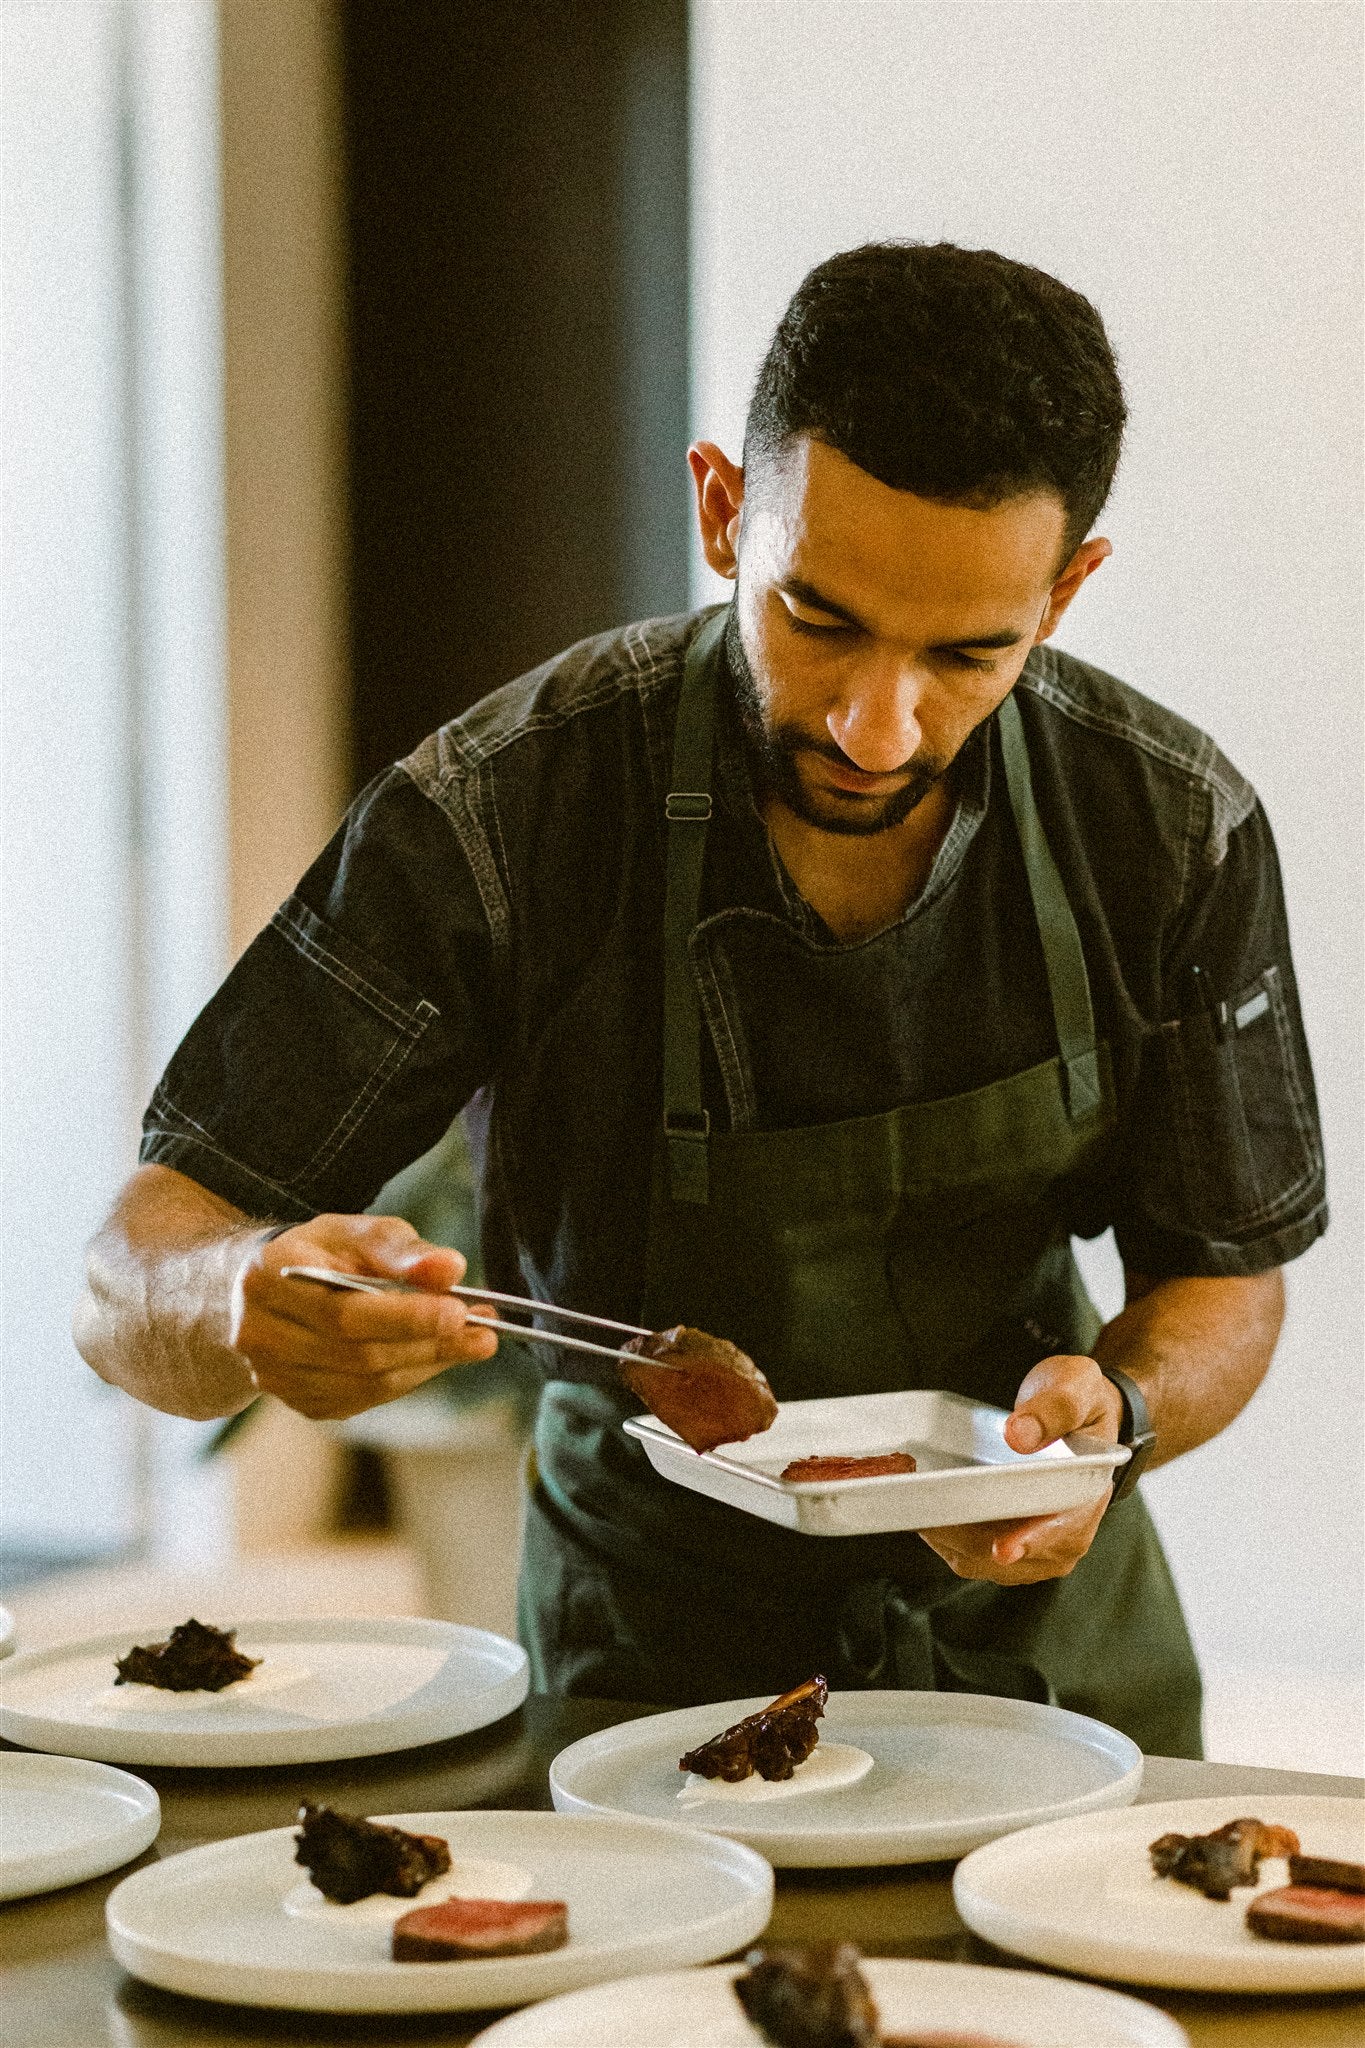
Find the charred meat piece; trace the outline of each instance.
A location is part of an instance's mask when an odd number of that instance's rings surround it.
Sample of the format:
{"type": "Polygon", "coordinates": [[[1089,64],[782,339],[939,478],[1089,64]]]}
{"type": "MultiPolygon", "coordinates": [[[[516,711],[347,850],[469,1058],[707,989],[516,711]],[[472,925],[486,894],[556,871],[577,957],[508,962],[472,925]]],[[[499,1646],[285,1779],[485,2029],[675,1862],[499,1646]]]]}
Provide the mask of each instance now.
{"type": "Polygon", "coordinates": [[[677,1327],[630,1340],[623,1348],[639,1355],[639,1365],[618,1363],[619,1376],[653,1413],[697,1452],[711,1451],[722,1444],[741,1441],[771,1427],[778,1407],[769,1383],[750,1358],[730,1342],[684,1326],[677,1327]],[[656,1360],[676,1369],[659,1370],[656,1360]]]}
{"type": "Polygon", "coordinates": [[[1291,1886],[1305,1885],[1365,1894],[1365,1864],[1291,1853],[1288,1860],[1291,1886]]]}
{"type": "Polygon", "coordinates": [[[449,1844],[442,1838],[411,1833],[395,1827],[344,1814],[328,1807],[305,1803],[300,1810],[301,1830],[296,1836],[295,1861],[307,1869],[316,1888],[336,1903],[349,1904],[377,1893],[400,1897],[414,1897],[428,1880],[451,1869],[449,1844]]]}
{"type": "Polygon", "coordinates": [[[886,2035],[882,2037],[881,2048],[1013,2048],[1011,2044],[1001,2037],[951,2031],[936,2030],[926,2033],[886,2035]]]}
{"type": "Polygon", "coordinates": [[[1297,1884],[1261,1893],[1246,1909],[1246,1924],[1253,1933],[1269,1939],[1316,1944],[1339,1944],[1365,1942],[1365,1894],[1357,1890],[1297,1884]]]}
{"type": "Polygon", "coordinates": [[[1172,1878],[1199,1890],[1211,1899],[1228,1900],[1233,1888],[1252,1885],[1257,1881],[1260,1861],[1265,1857],[1287,1857],[1298,1853],[1299,1842],[1292,1830],[1241,1817],[1206,1835],[1185,1836],[1175,1833],[1164,1835],[1148,1846],[1155,1875],[1172,1878]]]}
{"type": "Polygon", "coordinates": [[[235,1648],[235,1631],[223,1631],[192,1618],[174,1627],[166,1641],[134,1647],[123,1657],[115,1660],[116,1684],[141,1683],[175,1692],[204,1690],[216,1692],[247,1676],[262,1660],[249,1658],[235,1648]]]}
{"type": "Polygon", "coordinates": [[[679,1769],[710,1779],[739,1782],[756,1772],[767,1781],[786,1780],[811,1753],[818,1742],[818,1724],[829,1696],[826,1678],[818,1675],[680,1757],[679,1769]]]}
{"type": "Polygon", "coordinates": [[[914,1473],[917,1469],[915,1457],[907,1453],[896,1452],[862,1457],[848,1456],[815,1456],[792,1461],[782,1471],[780,1476],[783,1481],[802,1482],[846,1479],[914,1473]]]}
{"type": "Polygon", "coordinates": [[[878,2048],[881,2041],[876,2004],[859,1967],[859,1950],[850,1943],[825,1943],[803,1948],[754,1950],[746,1957],[747,1971],[734,1980],[734,1992],[748,2019],[774,2048],[878,2048]]]}
{"type": "Polygon", "coordinates": [[[392,1955],[395,1961],[448,1961],[540,1953],[563,1947],[568,1939],[567,1908],[563,1901],[505,1901],[458,1898],[407,1912],[393,1924],[392,1955]]]}

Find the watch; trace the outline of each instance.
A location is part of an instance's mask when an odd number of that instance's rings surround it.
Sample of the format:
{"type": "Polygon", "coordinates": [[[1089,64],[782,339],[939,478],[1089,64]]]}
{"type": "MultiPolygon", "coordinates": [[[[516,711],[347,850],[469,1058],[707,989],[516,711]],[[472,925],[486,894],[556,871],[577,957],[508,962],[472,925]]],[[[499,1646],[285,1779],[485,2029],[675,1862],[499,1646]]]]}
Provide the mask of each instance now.
{"type": "Polygon", "coordinates": [[[1145,1398],[1137,1384],[1123,1372],[1100,1363],[1101,1374],[1119,1390],[1123,1406],[1118,1443],[1129,1448],[1131,1454],[1115,1485],[1108,1506],[1112,1506],[1130,1493],[1155,1449],[1156,1439],[1145,1398]]]}

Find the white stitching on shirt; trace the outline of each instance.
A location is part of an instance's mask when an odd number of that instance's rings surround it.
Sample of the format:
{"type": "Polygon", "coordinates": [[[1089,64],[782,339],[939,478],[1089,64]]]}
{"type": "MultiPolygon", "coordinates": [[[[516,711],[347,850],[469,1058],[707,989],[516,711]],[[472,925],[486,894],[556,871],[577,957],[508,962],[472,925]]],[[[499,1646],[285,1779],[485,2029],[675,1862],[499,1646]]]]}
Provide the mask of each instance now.
{"type": "Polygon", "coordinates": [[[298,918],[287,901],[272,915],[271,924],[292,946],[372,1007],[389,1024],[406,1035],[418,1036],[432,1019],[440,1015],[439,1010],[425,998],[418,998],[412,1009],[404,1009],[323,945],[298,918]]]}

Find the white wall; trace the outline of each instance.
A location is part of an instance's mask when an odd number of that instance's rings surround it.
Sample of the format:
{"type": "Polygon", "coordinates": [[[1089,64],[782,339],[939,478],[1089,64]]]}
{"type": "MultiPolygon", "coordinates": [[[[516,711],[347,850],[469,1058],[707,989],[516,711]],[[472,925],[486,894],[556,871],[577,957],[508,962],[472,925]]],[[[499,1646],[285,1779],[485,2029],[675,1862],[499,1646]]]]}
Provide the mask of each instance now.
{"type": "Polygon", "coordinates": [[[98,0],[60,7],[7,0],[3,13],[3,547],[0,552],[3,713],[3,1217],[0,1239],[0,1539],[26,1550],[88,1551],[138,1541],[175,1554],[225,1538],[227,1473],[200,1474],[192,1459],[199,1431],[142,1409],[100,1385],[76,1354],[68,1332],[86,1241],[136,1157],[139,1117],[158,1071],[227,964],[216,11],[213,0],[98,0]]]}
{"type": "MultiPolygon", "coordinates": [[[[1057,640],[1208,728],[1259,788],[1277,832],[1329,1153],[1334,1228],[1290,1273],[1290,1318],[1270,1382],[1229,1432],[1147,1483],[1213,1684],[1212,1747],[1290,1763],[1291,1738],[1273,1729],[1273,1692],[1297,1702],[1300,1755],[1347,1768],[1358,1755],[1362,1608],[1361,1043],[1360,9],[1354,4],[1241,4],[1241,0],[780,0],[698,0],[694,17],[694,427],[738,453],[751,380],[781,308],[811,263],[862,240],[893,235],[990,247],[1055,272],[1099,305],[1120,358],[1133,421],[1116,492],[1100,523],[1116,552],[1069,612],[1057,640]]],[[[1114,1261],[1102,1250],[1089,1263],[1113,1306],[1114,1261]]],[[[699,566],[698,597],[720,592],[699,566]]]]}

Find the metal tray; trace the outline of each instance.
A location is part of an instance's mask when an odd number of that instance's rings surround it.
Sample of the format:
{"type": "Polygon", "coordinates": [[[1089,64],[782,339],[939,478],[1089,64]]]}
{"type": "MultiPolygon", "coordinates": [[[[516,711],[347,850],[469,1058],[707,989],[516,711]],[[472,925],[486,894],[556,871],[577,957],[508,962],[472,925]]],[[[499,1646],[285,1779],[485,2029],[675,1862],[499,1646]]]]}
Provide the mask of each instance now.
{"type": "Polygon", "coordinates": [[[656,1472],[676,1484],[802,1534],[825,1536],[897,1532],[1047,1514],[1087,1504],[1102,1495],[1131,1452],[1078,1434],[1026,1456],[1012,1451],[1002,1434],[1008,1411],[941,1391],[906,1391],[783,1403],[770,1430],[741,1443],[699,1455],[652,1414],[628,1418],[623,1428],[640,1440],[656,1472]],[[918,1460],[916,1473],[835,1481],[783,1482],[778,1475],[791,1460],[812,1456],[863,1456],[906,1450],[918,1460]]]}

